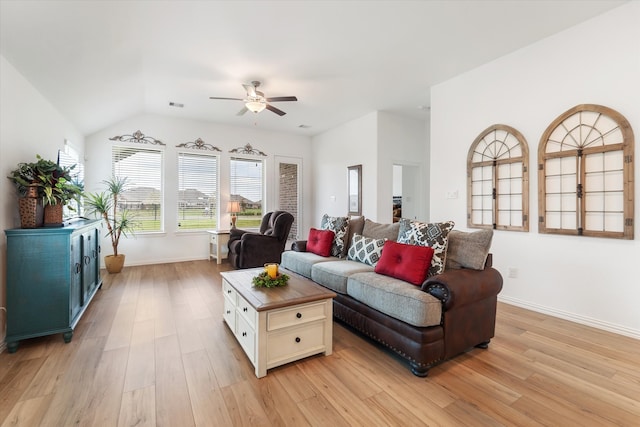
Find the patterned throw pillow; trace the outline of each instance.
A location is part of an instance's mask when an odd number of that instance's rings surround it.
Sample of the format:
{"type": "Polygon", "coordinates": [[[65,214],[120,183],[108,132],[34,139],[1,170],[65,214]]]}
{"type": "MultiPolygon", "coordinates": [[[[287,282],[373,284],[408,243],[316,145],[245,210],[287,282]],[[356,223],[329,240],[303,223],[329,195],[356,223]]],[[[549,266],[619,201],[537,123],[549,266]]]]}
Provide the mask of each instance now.
{"type": "Polygon", "coordinates": [[[331,250],[331,255],[337,257],[344,257],[347,251],[346,242],[349,224],[349,217],[332,217],[325,214],[322,219],[320,228],[324,230],[332,230],[335,234],[331,250]]]}
{"type": "Polygon", "coordinates": [[[405,219],[401,219],[397,243],[409,244],[421,246],[428,246],[434,249],[434,253],[428,275],[429,276],[440,274],[444,271],[449,232],[453,229],[454,225],[453,221],[438,223],[426,223],[405,219]]]}
{"type": "Polygon", "coordinates": [[[347,259],[361,262],[375,267],[378,261],[380,260],[385,239],[378,239],[368,238],[358,234],[354,234],[351,241],[351,244],[348,251],[347,259]]]}

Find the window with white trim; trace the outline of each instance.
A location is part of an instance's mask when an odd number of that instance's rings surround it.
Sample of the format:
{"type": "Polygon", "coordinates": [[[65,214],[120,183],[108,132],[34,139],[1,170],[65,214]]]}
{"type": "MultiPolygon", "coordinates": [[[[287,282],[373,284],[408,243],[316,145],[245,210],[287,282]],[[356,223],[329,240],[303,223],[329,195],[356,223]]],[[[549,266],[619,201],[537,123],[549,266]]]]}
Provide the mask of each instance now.
{"type": "Polygon", "coordinates": [[[133,215],[136,226],[136,232],[158,232],[163,230],[163,150],[119,145],[112,145],[112,175],[120,178],[127,177],[127,188],[122,197],[118,202],[120,206],[129,210],[133,215]]]}
{"type": "Polygon", "coordinates": [[[540,141],[538,154],[539,186],[539,233],[574,235],[628,239],[634,239],[633,167],[634,137],[628,121],[617,111],[600,105],[584,104],[575,107],[562,114],[546,129],[540,141]]]}
{"type": "Polygon", "coordinates": [[[253,159],[232,157],[230,161],[230,200],[239,202],[241,211],[237,215],[238,219],[236,225],[239,228],[259,228],[261,223],[263,214],[264,178],[264,162],[260,159],[253,159]]]}
{"type": "MultiPolygon", "coordinates": [[[[65,149],[58,151],[58,162],[59,166],[64,167],[71,168],[71,175],[74,181],[83,185],[84,185],[84,165],[80,160],[80,154],[68,144],[65,143],[65,149]]],[[[70,218],[82,215],[82,205],[78,204],[75,200],[70,200],[63,207],[63,218],[70,218]]]]}
{"type": "Polygon", "coordinates": [[[468,191],[467,195],[467,218],[468,226],[474,228],[488,228],[521,231],[528,231],[528,194],[529,190],[528,167],[528,146],[523,136],[515,129],[507,125],[495,124],[483,131],[472,144],[468,153],[467,168],[468,191]]]}
{"type": "Polygon", "coordinates": [[[178,229],[186,230],[216,229],[218,214],[218,156],[198,153],[191,153],[179,152],[178,157],[178,199],[177,203],[178,217],[178,229]]]}

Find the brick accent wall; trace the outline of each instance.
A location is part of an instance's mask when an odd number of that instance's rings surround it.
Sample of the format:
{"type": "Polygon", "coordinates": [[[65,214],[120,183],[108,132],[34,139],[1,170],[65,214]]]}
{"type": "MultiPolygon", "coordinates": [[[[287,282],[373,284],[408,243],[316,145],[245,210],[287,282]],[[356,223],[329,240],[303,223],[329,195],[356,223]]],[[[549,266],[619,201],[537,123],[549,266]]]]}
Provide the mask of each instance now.
{"type": "Polygon", "coordinates": [[[298,215],[298,181],[298,166],[295,164],[279,163],[279,189],[280,189],[278,205],[279,205],[279,209],[284,210],[292,214],[295,219],[289,234],[289,239],[298,239],[298,225],[297,221],[298,215]]]}

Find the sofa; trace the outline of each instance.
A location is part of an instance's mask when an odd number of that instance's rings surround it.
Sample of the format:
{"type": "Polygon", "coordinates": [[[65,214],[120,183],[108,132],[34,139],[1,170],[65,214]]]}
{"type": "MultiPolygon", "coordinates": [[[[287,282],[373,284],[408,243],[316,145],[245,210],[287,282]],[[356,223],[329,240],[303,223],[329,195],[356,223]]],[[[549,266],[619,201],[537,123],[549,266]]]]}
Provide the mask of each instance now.
{"type": "Polygon", "coordinates": [[[427,224],[403,219],[395,224],[380,224],[364,218],[332,217],[325,215],[319,230],[311,229],[308,240],[294,242],[289,250],[282,253],[281,266],[334,291],[337,295],[333,303],[333,312],[336,319],[386,347],[407,361],[413,375],[425,377],[431,367],[475,347],[487,348],[495,330],[497,296],[502,288],[502,276],[492,265],[492,256],[489,252],[493,230],[466,232],[453,230],[453,222],[427,224]],[[318,255],[319,234],[326,244],[329,230],[334,235],[330,253],[322,252],[318,255]],[[428,250],[435,253],[429,262],[419,255],[428,250]],[[420,273],[426,278],[420,281],[420,273]]]}

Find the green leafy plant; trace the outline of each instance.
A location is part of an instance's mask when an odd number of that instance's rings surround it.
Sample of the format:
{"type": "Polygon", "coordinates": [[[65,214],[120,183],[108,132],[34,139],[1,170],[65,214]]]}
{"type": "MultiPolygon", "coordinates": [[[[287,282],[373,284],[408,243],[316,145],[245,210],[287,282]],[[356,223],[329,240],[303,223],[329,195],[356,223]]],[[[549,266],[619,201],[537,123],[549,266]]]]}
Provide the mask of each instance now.
{"type": "Polygon", "coordinates": [[[289,276],[285,274],[280,274],[273,280],[266,272],[262,272],[256,276],[252,280],[253,285],[256,287],[263,287],[270,288],[284,286],[288,284],[289,276]]]}
{"type": "Polygon", "coordinates": [[[44,205],[55,205],[59,203],[65,205],[72,200],[79,202],[83,194],[84,188],[82,183],[76,180],[72,173],[75,166],[67,167],[63,167],[52,161],[44,159],[39,155],[36,155],[37,161],[29,163],[19,163],[17,168],[11,172],[8,177],[15,185],[20,196],[25,196],[29,187],[33,186],[37,187],[37,196],[42,199],[44,205]]]}
{"type": "Polygon", "coordinates": [[[107,186],[106,191],[88,194],[85,199],[85,206],[89,214],[96,214],[102,218],[105,222],[107,227],[107,236],[110,236],[113,250],[113,256],[118,256],[118,247],[121,236],[127,237],[130,233],[132,236],[137,225],[130,210],[119,206],[119,200],[128,187],[127,178],[113,177],[102,182],[107,186]]]}

